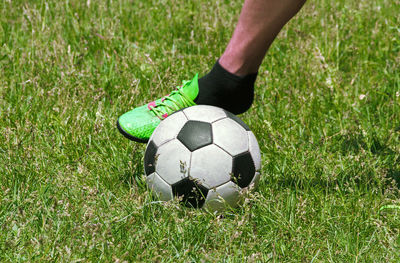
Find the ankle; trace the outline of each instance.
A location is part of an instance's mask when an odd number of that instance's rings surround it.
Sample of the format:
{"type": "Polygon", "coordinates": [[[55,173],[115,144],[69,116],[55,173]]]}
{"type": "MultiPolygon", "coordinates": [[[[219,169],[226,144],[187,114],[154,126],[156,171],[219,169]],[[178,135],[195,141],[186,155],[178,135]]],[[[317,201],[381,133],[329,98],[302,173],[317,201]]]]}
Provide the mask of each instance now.
{"type": "Polygon", "coordinates": [[[257,73],[258,72],[259,64],[255,63],[254,64],[254,60],[248,59],[243,58],[237,55],[232,55],[227,52],[225,52],[218,61],[221,66],[222,67],[227,71],[237,76],[244,76],[257,73]]]}

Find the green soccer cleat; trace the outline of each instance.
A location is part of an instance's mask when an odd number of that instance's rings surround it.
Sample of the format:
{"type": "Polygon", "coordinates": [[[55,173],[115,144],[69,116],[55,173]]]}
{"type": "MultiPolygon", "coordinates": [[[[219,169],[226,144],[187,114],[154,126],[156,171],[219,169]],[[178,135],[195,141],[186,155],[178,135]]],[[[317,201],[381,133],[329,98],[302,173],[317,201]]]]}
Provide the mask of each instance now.
{"type": "Polygon", "coordinates": [[[147,143],[153,132],[160,122],[171,114],[184,108],[196,105],[194,101],[197,96],[199,91],[198,84],[198,75],[197,73],[191,81],[183,81],[183,84],[170,94],[162,98],[142,106],[136,108],[120,116],[117,122],[118,130],[127,138],[136,142],[147,143]]]}

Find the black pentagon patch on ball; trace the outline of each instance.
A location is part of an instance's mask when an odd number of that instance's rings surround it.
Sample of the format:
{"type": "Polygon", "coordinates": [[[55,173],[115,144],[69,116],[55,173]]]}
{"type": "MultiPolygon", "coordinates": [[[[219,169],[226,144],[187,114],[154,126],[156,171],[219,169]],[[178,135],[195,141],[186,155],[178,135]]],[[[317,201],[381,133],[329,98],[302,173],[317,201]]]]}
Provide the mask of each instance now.
{"type": "Polygon", "coordinates": [[[250,131],[250,129],[247,124],[246,124],[238,117],[232,113],[228,111],[224,110],[227,116],[228,117],[232,119],[240,125],[247,131],[250,131]]]}
{"type": "Polygon", "coordinates": [[[250,153],[246,151],[246,153],[241,154],[234,157],[233,159],[232,176],[231,180],[242,188],[246,187],[249,185],[253,178],[255,174],[255,166],[252,158],[250,153]]]}
{"type": "Polygon", "coordinates": [[[204,203],[208,193],[208,189],[189,178],[185,178],[180,181],[172,185],[172,191],[174,196],[182,197],[182,203],[188,207],[191,207],[198,208],[202,207],[204,203]]]}
{"type": "Polygon", "coordinates": [[[153,173],[155,172],[156,158],[157,147],[155,143],[152,141],[151,140],[146,149],[146,150],[144,158],[144,166],[146,175],[148,176],[153,173]]]}
{"type": "Polygon", "coordinates": [[[203,122],[199,121],[187,121],[180,131],[177,137],[178,140],[180,141],[192,152],[196,150],[212,143],[212,128],[210,123],[203,122]]]}

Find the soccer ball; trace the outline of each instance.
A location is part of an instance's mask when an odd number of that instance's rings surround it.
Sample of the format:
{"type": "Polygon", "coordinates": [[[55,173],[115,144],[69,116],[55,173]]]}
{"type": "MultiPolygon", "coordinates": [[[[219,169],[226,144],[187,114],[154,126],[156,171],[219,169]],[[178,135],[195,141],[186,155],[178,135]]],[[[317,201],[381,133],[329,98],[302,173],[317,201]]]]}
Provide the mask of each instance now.
{"type": "Polygon", "coordinates": [[[191,207],[202,207],[213,211],[217,210],[221,211],[227,208],[236,206],[244,189],[257,186],[260,176],[261,157],[258,143],[254,135],[243,121],[233,114],[220,108],[212,106],[200,105],[187,108],[177,112],[164,119],[155,130],[148,142],[144,158],[144,165],[147,183],[149,187],[160,199],[166,201],[178,196],[184,204],[191,207]]]}

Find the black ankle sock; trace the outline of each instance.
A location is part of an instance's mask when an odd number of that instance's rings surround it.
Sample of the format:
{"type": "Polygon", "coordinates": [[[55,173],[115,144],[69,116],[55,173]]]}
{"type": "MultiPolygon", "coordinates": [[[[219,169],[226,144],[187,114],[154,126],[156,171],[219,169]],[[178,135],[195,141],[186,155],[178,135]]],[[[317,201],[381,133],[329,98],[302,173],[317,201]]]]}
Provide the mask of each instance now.
{"type": "Polygon", "coordinates": [[[211,71],[206,75],[199,79],[199,93],[195,101],[195,103],[215,106],[220,107],[233,113],[234,114],[239,114],[248,110],[253,102],[254,94],[254,85],[257,75],[257,73],[247,75],[242,77],[233,74],[224,69],[217,61],[211,71]]]}

